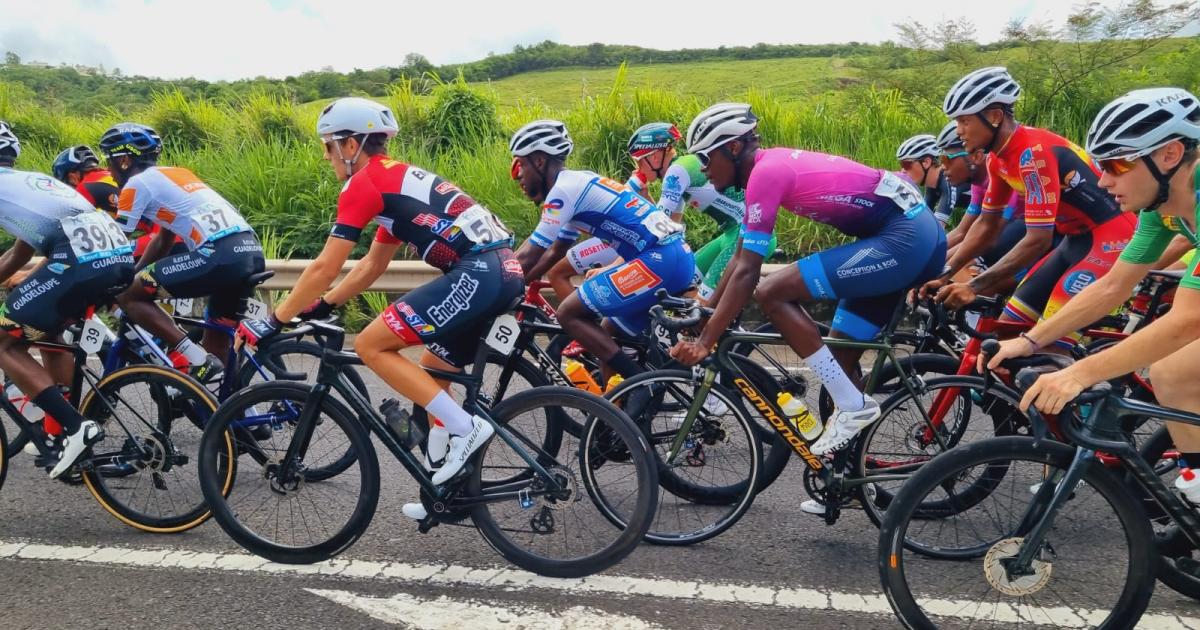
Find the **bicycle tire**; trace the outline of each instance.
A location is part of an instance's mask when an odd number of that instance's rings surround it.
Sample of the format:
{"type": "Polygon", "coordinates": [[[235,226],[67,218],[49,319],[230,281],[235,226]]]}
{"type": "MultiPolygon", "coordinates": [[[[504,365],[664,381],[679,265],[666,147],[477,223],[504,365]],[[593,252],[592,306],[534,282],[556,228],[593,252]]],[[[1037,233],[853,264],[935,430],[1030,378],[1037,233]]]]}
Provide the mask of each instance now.
{"type": "MultiPolygon", "coordinates": [[[[1139,485],[1133,484],[1135,494],[1141,501],[1144,509],[1152,522],[1164,528],[1155,533],[1156,547],[1162,557],[1158,575],[1159,581],[1178,593],[1194,599],[1200,599],[1200,579],[1177,565],[1177,560],[1185,557],[1191,559],[1195,547],[1178,531],[1178,527],[1154,500],[1139,485]]],[[[1175,445],[1166,427],[1161,427],[1142,445],[1139,454],[1159,472],[1169,474],[1177,470],[1173,460],[1169,462],[1169,466],[1156,466],[1162,459],[1165,453],[1175,445]]],[[[1166,479],[1167,487],[1172,487],[1169,479],[1166,479]]],[[[1132,483],[1132,476],[1126,475],[1127,479],[1132,483]]]]}
{"type": "MultiPolygon", "coordinates": [[[[82,482],[103,508],[123,523],[140,530],[155,533],[178,533],[197,527],[212,516],[200,488],[189,487],[195,480],[195,455],[183,455],[181,449],[199,441],[199,431],[216,411],[217,403],[213,395],[194,379],[170,368],[143,364],[118,369],[103,377],[84,397],[79,407],[81,415],[102,424],[109,435],[104,442],[93,446],[91,454],[83,459],[82,482]],[[139,480],[147,470],[153,487],[157,492],[172,492],[178,487],[192,497],[177,508],[173,496],[170,501],[171,513],[156,515],[148,513],[150,502],[128,501],[120,496],[132,480],[139,480]],[[133,410],[119,393],[124,387],[147,385],[155,406],[157,435],[142,424],[122,415],[121,405],[133,410]],[[121,453],[137,453],[122,465],[94,465],[109,438],[123,439],[121,453]],[[115,423],[108,406],[114,404],[118,415],[115,423]],[[197,430],[194,438],[189,436],[189,426],[197,430]],[[188,466],[186,474],[182,474],[181,466],[188,466]],[[185,417],[176,419],[181,410],[185,417]]],[[[227,492],[232,482],[232,471],[225,471],[220,480],[220,490],[227,492]]],[[[224,436],[219,446],[232,454],[233,444],[230,436],[224,436]]],[[[166,502],[155,500],[154,506],[165,506],[166,502]]]]}
{"type": "MultiPolygon", "coordinates": [[[[1065,470],[1070,466],[1075,454],[1075,448],[1044,439],[1035,446],[1032,438],[1018,436],[1008,436],[972,443],[947,452],[925,466],[905,484],[886,514],[880,531],[877,561],[884,593],[898,617],[906,628],[931,629],[938,627],[921,608],[906,577],[906,535],[926,494],[956,478],[971,467],[1001,460],[1009,462],[1025,461],[1065,470]]],[[[1118,601],[1109,606],[1098,602],[1110,615],[1098,628],[1131,628],[1146,610],[1153,592],[1157,559],[1153,555],[1150,527],[1142,511],[1121,480],[1094,461],[1085,471],[1082,483],[1095,489],[1101,498],[1111,506],[1122,527],[1129,546],[1129,563],[1118,601]]],[[[1000,596],[1000,592],[994,588],[977,596],[973,605],[982,610],[978,602],[1000,596]]],[[[945,567],[964,566],[959,563],[945,563],[945,567]]],[[[1062,562],[1056,554],[1052,562],[1062,562]]],[[[972,605],[957,601],[957,605],[972,605]]],[[[1047,573],[1047,581],[1054,577],[1047,573]]],[[[1026,600],[1037,600],[1027,595],[1026,600]]]]}
{"type": "MultiPolygon", "coordinates": [[[[518,436],[528,447],[540,449],[539,462],[546,465],[559,454],[570,419],[558,411],[548,408],[544,424],[521,426],[507,425],[509,430],[518,436]]],[[[525,357],[514,353],[508,357],[495,353],[490,353],[487,359],[488,367],[496,366],[502,369],[511,362],[514,376],[521,377],[529,386],[524,392],[551,386],[549,379],[531,362],[525,357]]],[[[482,465],[490,472],[496,472],[508,467],[520,471],[506,476],[490,476],[483,479],[484,486],[509,483],[528,476],[530,470],[523,467],[525,463],[514,460],[503,466],[495,460],[498,450],[491,450],[492,460],[481,459],[482,465]]],[[[495,383],[495,387],[485,391],[486,385],[481,386],[480,401],[485,408],[492,409],[505,399],[520,392],[511,392],[512,376],[507,383],[495,383]]],[[[425,412],[419,407],[414,409],[414,415],[425,412]]],[[[507,448],[505,454],[517,455],[507,448]]],[[[487,383],[488,376],[486,370],[483,381],[487,383]]]]}
{"type": "MultiPolygon", "coordinates": [[[[613,566],[633,552],[649,528],[651,511],[657,496],[657,476],[645,438],[629,418],[611,403],[597,396],[572,388],[553,386],[519,393],[505,399],[493,409],[491,415],[500,424],[505,424],[516,415],[532,410],[556,406],[582,410],[588,417],[584,432],[601,425],[614,431],[623,444],[629,445],[630,463],[635,474],[636,498],[633,502],[635,517],[603,548],[585,555],[568,558],[553,558],[528,549],[513,539],[516,533],[498,523],[493,510],[499,511],[499,503],[482,503],[471,509],[471,518],[483,537],[506,559],[521,568],[546,576],[570,578],[590,575],[613,566]]],[[[481,496],[485,490],[482,483],[483,467],[476,465],[465,486],[465,497],[481,496]]],[[[576,481],[573,503],[596,505],[594,488],[587,487],[588,497],[586,501],[579,496],[580,487],[576,481]]],[[[570,456],[578,467],[589,466],[588,452],[578,448],[570,456]]],[[[494,437],[480,449],[475,461],[482,461],[486,451],[504,442],[494,437]]],[[[551,507],[546,503],[538,513],[544,515],[551,507]]],[[[606,527],[615,527],[600,517],[606,527]]]]}
{"type": "Polygon", "coordinates": [[[2,489],[6,479],[8,468],[8,456],[6,432],[2,423],[0,423],[0,489],[2,489]]]}
{"type": "MultiPolygon", "coordinates": [[[[685,546],[711,539],[735,525],[749,509],[757,493],[757,477],[761,464],[761,446],[753,427],[754,423],[735,402],[738,396],[715,384],[709,394],[725,406],[732,418],[723,413],[717,418],[706,418],[707,426],[701,426],[702,418],[697,418],[692,428],[693,452],[705,453],[703,445],[729,444],[734,442],[747,444],[746,460],[733,463],[722,448],[716,451],[726,469],[745,466],[745,476],[733,483],[710,486],[701,485],[678,473],[679,469],[706,468],[708,455],[698,459],[681,457],[673,467],[662,458],[678,433],[653,431],[654,417],[647,419],[644,414],[637,422],[647,437],[658,473],[659,486],[667,492],[660,492],[651,526],[644,538],[649,543],[672,546],[685,546]],[[673,530],[662,527],[671,521],[680,526],[673,530]],[[674,505],[674,519],[663,513],[674,505]],[[681,505],[670,497],[681,499],[690,505],[681,505]],[[684,528],[685,518],[696,525],[684,528]]],[[[604,397],[616,403],[635,388],[659,386],[660,393],[654,395],[651,405],[661,404],[661,400],[669,390],[676,402],[674,411],[686,410],[691,401],[678,398],[697,385],[691,371],[661,370],[641,374],[624,381],[604,397]]],[[[596,497],[606,517],[620,527],[624,525],[618,510],[609,504],[606,493],[596,497]]],[[[594,441],[600,438],[600,432],[591,431],[581,447],[595,452],[594,441]]],[[[596,471],[590,467],[583,471],[586,477],[596,471]]]]}
{"type": "MultiPolygon", "coordinates": [[[[220,492],[219,472],[222,466],[219,444],[222,434],[233,432],[242,441],[247,440],[244,429],[238,429],[235,424],[244,414],[245,410],[260,405],[283,402],[301,407],[309,400],[313,387],[291,381],[272,381],[251,386],[236,393],[224,402],[208,426],[201,444],[200,467],[201,486],[212,510],[214,519],[231,538],[245,549],[272,561],[287,564],[308,564],[332,558],[354,544],[369,527],[378,503],[380,488],[378,460],[367,430],[342,402],[331,396],[324,396],[320,411],[323,428],[335,427],[347,436],[357,457],[355,462],[360,468],[359,493],[351,514],[335,533],[321,540],[307,544],[285,544],[265,537],[239,519],[241,512],[228,501],[240,498],[234,496],[237,488],[225,495],[220,492]]],[[[270,481],[268,469],[264,471],[242,472],[237,476],[251,482],[270,481]]],[[[239,451],[257,445],[257,441],[250,443],[240,442],[239,451]]],[[[240,463],[234,459],[232,465],[224,463],[230,469],[237,469],[240,463]]],[[[326,484],[314,484],[315,488],[326,488],[326,484]]],[[[303,490],[297,485],[293,496],[303,490]]],[[[246,496],[252,496],[255,490],[250,490],[246,496]]],[[[285,453],[288,444],[281,444],[285,453]]],[[[345,481],[345,475],[336,478],[345,481]]]]}

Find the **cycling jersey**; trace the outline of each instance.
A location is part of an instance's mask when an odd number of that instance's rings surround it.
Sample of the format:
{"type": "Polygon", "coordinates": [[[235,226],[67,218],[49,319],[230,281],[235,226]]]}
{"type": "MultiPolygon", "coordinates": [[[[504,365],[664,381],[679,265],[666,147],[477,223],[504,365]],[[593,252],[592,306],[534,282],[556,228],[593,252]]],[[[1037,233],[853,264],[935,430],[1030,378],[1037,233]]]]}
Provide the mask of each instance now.
{"type": "Polygon", "coordinates": [[[118,211],[118,202],[120,189],[107,169],[95,169],[85,173],[76,187],[77,191],[94,206],[115,218],[118,211]]]}
{"type": "Polygon", "coordinates": [[[190,251],[229,235],[253,231],[236,208],[187,169],[176,167],[152,166],[130,178],[121,190],[118,201],[118,218],[126,232],[145,229],[144,219],[181,237],[190,251]]]}
{"type": "Polygon", "coordinates": [[[366,225],[373,220],[378,224],[375,240],[384,243],[412,245],[425,262],[446,273],[467,253],[512,246],[512,234],[495,215],[453,184],[432,173],[382,155],[371,156],[367,165],[348,180],[339,196],[335,223],[329,235],[346,240],[357,241],[366,225]]]}
{"type": "Polygon", "coordinates": [[[1098,186],[1099,170],[1084,150],[1050,131],[1020,125],[1002,148],[988,156],[989,185],[982,206],[983,212],[998,212],[1003,210],[1013,192],[1021,193],[1025,201],[1025,223],[1030,228],[1055,228],[1064,235],[1085,233],[1121,214],[1119,206],[1109,194],[1098,186]]]}
{"type": "Polygon", "coordinates": [[[1119,256],[1121,261],[1139,265],[1152,264],[1160,258],[1176,234],[1183,235],[1194,247],[1183,258],[1188,270],[1180,282],[1180,286],[1192,289],[1200,289],[1200,276],[1198,271],[1197,262],[1200,258],[1194,255],[1196,248],[1200,248],[1200,237],[1197,233],[1197,221],[1200,221],[1200,165],[1196,170],[1196,205],[1191,227],[1178,217],[1162,215],[1159,211],[1143,210],[1139,214],[1135,234],[1119,256]]]}
{"type": "Polygon", "coordinates": [[[903,177],[863,165],[842,157],[815,152],[782,148],[758,150],[755,156],[756,163],[747,185],[745,225],[743,247],[766,258],[770,253],[767,248],[776,223],[778,208],[783,207],[793,213],[832,227],[851,236],[874,236],[898,211],[910,218],[928,209],[916,188],[903,177]]]}
{"type": "Polygon", "coordinates": [[[971,198],[971,185],[966,182],[958,186],[952,185],[946,175],[944,168],[940,173],[935,187],[938,191],[936,204],[930,206],[934,211],[935,216],[944,227],[951,219],[955,211],[961,209],[965,210],[970,204],[971,198]]]}
{"type": "Polygon", "coordinates": [[[716,221],[721,231],[741,225],[744,213],[744,192],[731,188],[719,193],[712,185],[703,171],[698,158],[693,155],[687,155],[676,159],[668,169],[664,177],[662,191],[658,204],[660,209],[672,216],[682,212],[684,204],[689,208],[701,211],[716,221]]]}
{"type": "Polygon", "coordinates": [[[129,254],[133,249],[115,222],[108,216],[98,211],[76,191],[48,175],[0,167],[0,227],[16,238],[32,246],[35,252],[52,260],[69,264],[106,258],[120,254],[129,254]]]}
{"type": "MultiPolygon", "coordinates": [[[[1014,191],[1003,211],[1003,220],[1010,221],[1017,219],[1024,220],[1024,198],[1021,194],[1014,191]]],[[[987,188],[986,184],[971,184],[970,193],[970,201],[965,211],[965,215],[982,215],[982,204],[987,188]]]]}
{"type": "Polygon", "coordinates": [[[48,259],[25,280],[10,292],[0,311],[0,331],[34,341],[49,338],[58,333],[66,323],[83,315],[87,308],[128,285],[133,273],[132,248],[112,218],[98,211],[76,191],[47,175],[0,167],[0,227],[48,259]]]}
{"type": "Polygon", "coordinates": [[[628,186],[589,171],[563,170],[559,174],[544,203],[541,218],[530,238],[531,243],[547,249],[556,239],[575,241],[583,231],[606,242],[627,262],[642,253],[663,245],[683,242],[683,226],[673,221],[661,210],[638,195],[628,186]]]}

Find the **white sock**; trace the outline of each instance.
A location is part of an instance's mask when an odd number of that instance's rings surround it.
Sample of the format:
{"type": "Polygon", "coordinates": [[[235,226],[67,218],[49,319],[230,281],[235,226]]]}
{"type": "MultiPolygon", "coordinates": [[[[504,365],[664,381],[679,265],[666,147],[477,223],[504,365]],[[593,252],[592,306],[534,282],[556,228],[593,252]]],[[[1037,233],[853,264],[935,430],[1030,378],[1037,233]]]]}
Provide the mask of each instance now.
{"type": "Polygon", "coordinates": [[[473,427],[473,418],[444,391],[440,391],[430,403],[424,406],[427,412],[442,422],[452,435],[463,436],[468,435],[473,427]]]}
{"type": "Polygon", "coordinates": [[[189,338],[185,337],[180,343],[175,346],[175,350],[184,356],[188,361],[189,365],[194,366],[203,365],[207,358],[207,352],[189,338]]]}
{"type": "Polygon", "coordinates": [[[830,393],[837,408],[846,411],[856,411],[862,409],[865,405],[863,394],[851,381],[835,359],[827,346],[822,345],[820,349],[812,355],[803,359],[805,364],[812,369],[818,378],[826,387],[830,393]]]}

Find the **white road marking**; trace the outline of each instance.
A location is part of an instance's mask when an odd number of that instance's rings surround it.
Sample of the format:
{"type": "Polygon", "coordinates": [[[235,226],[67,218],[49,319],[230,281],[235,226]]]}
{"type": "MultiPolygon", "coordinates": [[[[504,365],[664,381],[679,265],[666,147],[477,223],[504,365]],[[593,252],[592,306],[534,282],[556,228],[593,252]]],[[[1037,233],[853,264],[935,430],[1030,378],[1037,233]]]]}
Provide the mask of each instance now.
{"type": "MultiPolygon", "coordinates": [[[[499,588],[516,591],[534,588],[574,593],[590,593],[621,597],[647,596],[667,599],[780,607],[794,609],[840,611],[891,616],[892,611],[883,595],[844,593],[802,588],[775,588],[771,586],[658,579],[603,574],[577,579],[550,578],[511,568],[421,564],[345,559],[337,559],[313,565],[289,565],[273,563],[254,555],[102,546],[63,546],[0,540],[0,559],[26,559],[170,569],[175,568],[286,575],[323,575],[347,578],[452,586],[499,588]]],[[[1096,610],[1040,609],[1047,616],[1037,621],[1063,627],[1087,627],[1104,618],[1109,611],[1096,610]]],[[[1200,618],[1180,616],[1168,613],[1145,614],[1137,627],[1155,630],[1174,628],[1200,628],[1200,618]]],[[[950,618],[962,618],[961,611],[978,607],[979,602],[922,599],[926,608],[950,618]]],[[[1030,622],[1016,609],[1001,603],[997,613],[998,620],[1021,624],[1030,622]]]]}
{"type": "Polygon", "coordinates": [[[602,628],[613,630],[655,630],[661,627],[634,617],[612,614],[595,609],[577,606],[556,613],[543,611],[532,607],[501,607],[468,599],[456,599],[445,596],[430,600],[400,593],[388,598],[371,597],[340,590],[304,589],[310,592],[385,622],[402,625],[419,630],[460,630],[464,628],[505,628],[511,630],[564,630],[602,628]]]}

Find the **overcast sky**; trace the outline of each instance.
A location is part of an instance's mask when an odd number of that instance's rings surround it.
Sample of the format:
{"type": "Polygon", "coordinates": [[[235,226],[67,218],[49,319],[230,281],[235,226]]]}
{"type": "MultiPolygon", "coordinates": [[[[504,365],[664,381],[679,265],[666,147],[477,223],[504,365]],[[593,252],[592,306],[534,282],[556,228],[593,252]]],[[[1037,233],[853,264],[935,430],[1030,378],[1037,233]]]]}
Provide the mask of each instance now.
{"type": "Polygon", "coordinates": [[[0,50],[15,52],[24,60],[121,68],[123,73],[173,78],[191,76],[212,80],[264,76],[279,77],[330,66],[340,71],[399,65],[407,53],[418,52],[437,64],[468,61],[548,39],[567,44],[610,43],[669,49],[784,43],[876,42],[896,38],[894,24],[912,18],[930,22],[966,16],[975,23],[979,41],[995,41],[1010,18],[1061,22],[1072,4],[1061,0],[992,0],[985,2],[928,0],[918,3],[877,0],[818,2],[790,0],[693,0],[632,3],[559,0],[181,0],[0,0],[0,50]]]}

